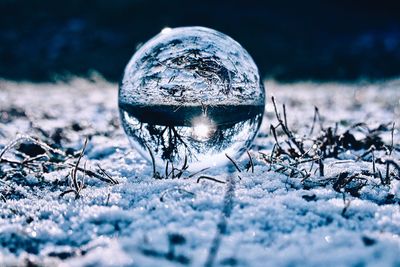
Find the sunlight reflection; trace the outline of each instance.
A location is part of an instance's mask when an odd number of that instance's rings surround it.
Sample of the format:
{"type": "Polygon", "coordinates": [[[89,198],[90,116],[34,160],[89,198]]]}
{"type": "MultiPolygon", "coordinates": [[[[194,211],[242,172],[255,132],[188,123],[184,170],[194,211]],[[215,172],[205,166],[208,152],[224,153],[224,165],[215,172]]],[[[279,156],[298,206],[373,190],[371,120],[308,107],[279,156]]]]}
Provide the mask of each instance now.
{"type": "Polygon", "coordinates": [[[168,27],[166,27],[162,29],[161,32],[162,34],[166,34],[170,32],[171,32],[172,28],[168,27]]]}
{"type": "Polygon", "coordinates": [[[202,117],[197,117],[193,120],[192,125],[192,137],[200,141],[205,141],[209,139],[215,132],[215,127],[213,123],[210,119],[205,116],[200,116],[202,117]]]}

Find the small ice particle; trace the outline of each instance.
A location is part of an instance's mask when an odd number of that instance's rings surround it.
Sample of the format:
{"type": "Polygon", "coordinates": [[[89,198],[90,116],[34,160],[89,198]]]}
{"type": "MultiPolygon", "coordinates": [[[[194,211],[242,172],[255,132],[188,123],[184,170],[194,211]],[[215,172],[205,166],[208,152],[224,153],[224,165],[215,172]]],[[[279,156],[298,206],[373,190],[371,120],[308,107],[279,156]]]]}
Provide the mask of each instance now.
{"type": "Polygon", "coordinates": [[[328,235],[326,236],[324,237],[326,238],[324,238],[327,243],[331,243],[332,241],[332,237],[328,235]]]}

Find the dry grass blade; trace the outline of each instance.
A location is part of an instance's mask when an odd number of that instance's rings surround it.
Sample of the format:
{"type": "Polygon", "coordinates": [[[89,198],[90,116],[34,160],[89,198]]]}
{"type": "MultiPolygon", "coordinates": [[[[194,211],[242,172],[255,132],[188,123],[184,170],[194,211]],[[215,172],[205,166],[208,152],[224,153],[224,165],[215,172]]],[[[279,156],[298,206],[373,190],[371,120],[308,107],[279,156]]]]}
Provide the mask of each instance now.
{"type": "Polygon", "coordinates": [[[64,152],[57,149],[55,149],[42,142],[35,139],[29,136],[25,135],[21,135],[12,141],[1,150],[0,155],[0,163],[3,159],[3,155],[4,156],[6,152],[22,143],[23,142],[29,142],[36,145],[40,146],[48,155],[50,157],[55,160],[65,159],[65,157],[66,157],[64,152]]]}
{"type": "Polygon", "coordinates": [[[200,170],[189,175],[188,178],[191,178],[200,173],[209,169],[211,168],[209,167],[205,167],[207,168],[204,168],[200,170]]]}
{"type": "Polygon", "coordinates": [[[220,184],[225,184],[225,181],[222,181],[210,176],[208,176],[202,175],[204,176],[200,176],[197,180],[197,184],[198,183],[202,180],[204,179],[214,181],[212,182],[222,183],[220,184]]]}
{"type": "Polygon", "coordinates": [[[319,158],[318,162],[319,166],[319,173],[320,177],[324,177],[324,164],[322,158],[319,158]]]}
{"type": "Polygon", "coordinates": [[[315,127],[315,125],[317,121],[318,120],[320,124],[320,129],[323,130],[322,121],[321,123],[321,118],[320,116],[318,107],[315,106],[314,109],[314,116],[312,125],[310,130],[309,135],[310,136],[312,135],[315,127]]]}
{"type": "MultiPolygon", "coordinates": [[[[302,146],[296,139],[293,135],[293,133],[288,129],[286,124],[285,123],[281,118],[279,113],[278,112],[276,103],[274,97],[271,98],[273,104],[276,117],[283,131],[288,137],[291,142],[295,145],[300,152],[300,154],[304,155],[305,153],[305,152],[302,146]]],[[[285,107],[284,105],[284,112],[286,115],[285,107]]]]}
{"type": "Polygon", "coordinates": [[[3,194],[0,193],[0,198],[3,202],[7,202],[7,201],[3,194]]]}
{"type": "Polygon", "coordinates": [[[249,162],[247,166],[247,172],[250,168],[251,170],[251,172],[254,173],[254,165],[253,160],[251,156],[249,151],[247,149],[246,152],[249,158],[249,162]]]}
{"type": "MultiPolygon", "coordinates": [[[[273,171],[291,177],[297,177],[302,179],[303,188],[309,189],[318,186],[326,186],[329,184],[333,184],[334,189],[339,192],[343,191],[350,194],[355,197],[359,197],[361,188],[368,184],[374,184],[368,177],[380,178],[381,185],[390,185],[392,179],[400,179],[400,165],[393,159],[386,160],[396,148],[393,139],[395,125],[392,123],[383,123],[373,129],[363,122],[350,125],[345,128],[342,133],[339,133],[339,124],[337,121],[334,127],[325,128],[322,122],[320,113],[317,107],[314,108],[314,116],[309,135],[313,133],[318,122],[321,130],[318,136],[314,138],[313,137],[298,139],[294,138],[294,133],[288,129],[287,109],[283,104],[283,119],[279,112],[274,98],[272,96],[272,101],[276,118],[279,125],[270,127],[272,136],[275,141],[271,154],[266,154],[259,152],[263,159],[269,166],[269,171],[273,171]],[[326,169],[339,162],[324,165],[325,160],[329,158],[341,159],[344,153],[354,155],[356,160],[345,161],[341,160],[340,163],[354,163],[361,160],[372,162],[372,172],[363,169],[360,173],[349,173],[343,172],[336,176],[320,179],[326,175],[326,169]],[[391,141],[388,146],[383,140],[381,133],[390,132],[392,136],[391,141]],[[277,132],[279,126],[287,138],[283,139],[279,143],[277,132]],[[374,151],[385,152],[386,157],[377,157],[374,151]],[[377,164],[385,165],[385,172],[378,168],[377,164]],[[313,172],[315,176],[319,170],[319,177],[310,177],[313,172]],[[311,166],[304,166],[303,164],[311,161],[311,166]],[[361,134],[364,138],[359,138],[357,134],[361,134]],[[372,160],[366,156],[372,155],[372,160]],[[303,153],[298,155],[297,150],[303,153]],[[361,156],[357,153],[362,153],[361,156]]],[[[331,173],[330,169],[327,173],[331,173]]]]}
{"type": "Polygon", "coordinates": [[[394,135],[395,127],[395,123],[394,121],[392,125],[391,136],[391,143],[389,149],[389,156],[391,156],[394,148],[394,135]]]}
{"type": "Polygon", "coordinates": [[[231,161],[234,166],[238,171],[238,172],[242,172],[238,165],[237,164],[229,155],[225,153],[225,156],[231,161]]]}
{"type": "Polygon", "coordinates": [[[284,117],[284,126],[288,129],[287,119],[286,110],[286,105],[284,104],[282,105],[284,117]]]}
{"type": "MultiPolygon", "coordinates": [[[[88,140],[87,138],[86,138],[82,149],[79,155],[76,163],[74,169],[73,167],[71,175],[72,179],[72,180],[74,184],[75,189],[78,190],[80,189],[79,183],[78,182],[77,175],[79,164],[83,156],[86,149],[87,144],[88,140]]],[[[84,168],[84,172],[86,172],[86,168],[84,168]]]]}
{"type": "MultiPolygon", "coordinates": [[[[393,166],[397,171],[398,172],[397,176],[398,177],[394,176],[395,179],[400,180],[400,165],[396,162],[393,160],[386,160],[387,167],[389,170],[389,166],[393,166]]],[[[387,181],[390,183],[390,180],[387,181]]]]}
{"type": "MultiPolygon", "coordinates": [[[[63,197],[65,195],[69,193],[75,193],[75,199],[81,198],[80,197],[80,193],[81,191],[84,187],[84,176],[81,181],[78,180],[78,175],[77,175],[79,168],[80,170],[79,164],[84,154],[87,145],[88,139],[86,138],[82,149],[74,166],[71,170],[70,174],[71,180],[71,189],[69,189],[63,192],[59,195],[59,197],[63,197]]],[[[83,170],[84,175],[86,174],[86,162],[85,162],[83,170]]]]}
{"type": "Polygon", "coordinates": [[[59,196],[61,198],[65,195],[70,193],[74,193],[75,195],[75,199],[78,199],[79,198],[79,194],[77,193],[75,189],[69,189],[67,190],[62,192],[59,196]]]}
{"type": "MultiPolygon", "coordinates": [[[[186,154],[185,153],[184,163],[182,165],[181,169],[177,168],[176,169],[171,161],[172,167],[172,168],[171,172],[166,175],[166,179],[167,177],[168,179],[169,175],[172,175],[172,178],[178,178],[178,180],[189,167],[188,162],[188,158],[186,154]],[[177,171],[176,175],[175,172],[175,171],[177,171]]],[[[168,162],[167,163],[168,165],[168,162]]]]}
{"type": "MultiPolygon", "coordinates": [[[[110,183],[115,185],[118,184],[119,184],[119,182],[111,176],[98,164],[97,165],[97,166],[102,174],[110,180],[105,180],[106,181],[110,183]]],[[[104,179],[102,179],[103,180],[104,182],[104,179]]],[[[88,173],[87,171],[86,173],[88,173]]]]}
{"type": "Polygon", "coordinates": [[[169,165],[169,161],[166,162],[165,171],[165,178],[168,178],[169,176],[168,169],[169,165]]]}

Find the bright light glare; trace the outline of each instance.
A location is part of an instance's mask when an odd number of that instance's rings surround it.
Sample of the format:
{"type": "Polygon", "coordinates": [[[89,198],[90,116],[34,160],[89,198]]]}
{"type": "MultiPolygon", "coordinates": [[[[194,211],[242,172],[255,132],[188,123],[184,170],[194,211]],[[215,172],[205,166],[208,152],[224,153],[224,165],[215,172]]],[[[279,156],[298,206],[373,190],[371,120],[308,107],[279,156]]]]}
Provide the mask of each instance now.
{"type": "Polygon", "coordinates": [[[192,132],[192,137],[200,141],[204,141],[208,140],[215,131],[213,123],[207,118],[207,117],[204,116],[194,119],[192,124],[193,125],[192,132]]]}
{"type": "Polygon", "coordinates": [[[194,126],[193,130],[193,134],[196,138],[197,139],[205,139],[209,137],[210,131],[209,126],[205,124],[199,124],[195,126],[194,126]]]}
{"type": "Polygon", "coordinates": [[[168,27],[166,27],[162,29],[161,32],[162,34],[166,34],[170,32],[171,32],[172,28],[168,27]]]}

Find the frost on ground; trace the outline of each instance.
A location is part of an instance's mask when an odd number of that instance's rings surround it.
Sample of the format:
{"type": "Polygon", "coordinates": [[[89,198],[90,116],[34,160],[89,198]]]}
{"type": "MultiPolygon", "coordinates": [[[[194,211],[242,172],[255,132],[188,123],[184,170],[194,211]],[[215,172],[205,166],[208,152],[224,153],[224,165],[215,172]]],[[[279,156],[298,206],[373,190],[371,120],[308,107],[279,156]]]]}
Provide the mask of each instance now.
{"type": "MultiPolygon", "coordinates": [[[[238,172],[233,166],[209,170],[189,178],[186,173],[179,179],[152,179],[152,166],[132,150],[119,124],[117,105],[117,85],[100,80],[91,81],[76,79],[68,83],[50,84],[37,84],[0,81],[0,150],[5,152],[0,157],[1,214],[0,219],[0,266],[185,266],[400,266],[400,188],[399,173],[394,164],[399,163],[400,81],[394,80],[376,84],[330,84],[298,83],[284,85],[267,81],[267,106],[262,129],[250,153],[254,163],[254,173],[244,171],[249,159],[247,155],[235,160],[242,172],[238,172]],[[277,153],[276,141],[270,130],[270,125],[277,126],[277,121],[270,96],[275,96],[279,113],[283,116],[281,104],[285,103],[288,128],[306,142],[321,135],[322,128],[342,133],[356,123],[365,122],[352,129],[351,136],[363,141],[364,146],[339,151],[335,157],[305,162],[298,166],[291,165],[290,156],[280,155],[281,161],[272,160],[271,153],[277,153]],[[71,188],[70,170],[74,170],[76,162],[85,141],[85,136],[90,137],[77,174],[79,198],[72,192],[59,196],[71,188]],[[84,175],[84,170],[106,177],[100,168],[119,183],[115,184],[106,179],[101,180],[91,175],[84,175]],[[48,145],[48,151],[25,136],[35,138],[48,145]],[[319,108],[320,118],[316,119],[313,128],[314,106],[319,108]],[[19,136],[23,136],[19,144],[4,148],[19,136]],[[198,177],[206,175],[227,183],[220,183],[198,177]],[[364,149],[369,141],[380,148],[364,149]],[[55,163],[57,150],[65,157],[55,163]]],[[[285,141],[289,138],[277,127],[276,134],[282,150],[298,153],[296,146],[291,150],[285,141]]]]}

